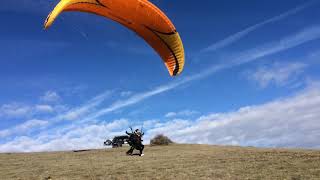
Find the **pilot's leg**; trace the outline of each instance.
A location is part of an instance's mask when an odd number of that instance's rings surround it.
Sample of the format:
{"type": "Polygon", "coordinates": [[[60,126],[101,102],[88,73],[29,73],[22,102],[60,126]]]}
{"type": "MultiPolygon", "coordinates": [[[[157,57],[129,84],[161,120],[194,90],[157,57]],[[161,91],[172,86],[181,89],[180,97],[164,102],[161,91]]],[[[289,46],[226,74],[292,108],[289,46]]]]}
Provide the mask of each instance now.
{"type": "Polygon", "coordinates": [[[131,155],[132,155],[134,149],[131,145],[130,149],[126,152],[126,154],[131,155]]]}
{"type": "Polygon", "coordinates": [[[145,155],[143,154],[144,146],[145,145],[141,144],[140,151],[140,156],[141,156],[145,155]]]}

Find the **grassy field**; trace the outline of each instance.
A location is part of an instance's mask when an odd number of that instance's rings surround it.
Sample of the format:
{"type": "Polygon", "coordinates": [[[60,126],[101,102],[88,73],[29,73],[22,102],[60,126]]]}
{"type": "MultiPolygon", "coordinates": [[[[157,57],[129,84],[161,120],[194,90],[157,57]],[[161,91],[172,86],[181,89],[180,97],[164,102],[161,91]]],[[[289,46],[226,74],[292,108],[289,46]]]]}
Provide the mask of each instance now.
{"type": "Polygon", "coordinates": [[[141,157],[137,156],[126,156],[125,152],[128,148],[97,150],[78,152],[28,153],[12,153],[0,154],[0,179],[90,179],[320,179],[320,151],[304,150],[268,149],[247,148],[239,147],[219,146],[197,145],[169,145],[171,146],[153,147],[146,146],[145,152],[145,156],[141,157]]]}

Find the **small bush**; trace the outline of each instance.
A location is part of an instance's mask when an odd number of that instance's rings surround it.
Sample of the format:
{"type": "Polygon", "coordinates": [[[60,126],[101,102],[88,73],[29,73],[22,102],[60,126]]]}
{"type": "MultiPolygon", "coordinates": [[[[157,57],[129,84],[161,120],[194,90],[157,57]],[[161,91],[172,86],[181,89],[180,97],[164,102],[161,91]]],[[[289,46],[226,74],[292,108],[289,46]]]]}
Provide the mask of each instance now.
{"type": "Polygon", "coordinates": [[[156,135],[153,139],[150,140],[150,144],[151,146],[160,145],[168,145],[173,143],[173,141],[166,136],[165,136],[161,134],[158,134],[160,135],[156,135]]]}

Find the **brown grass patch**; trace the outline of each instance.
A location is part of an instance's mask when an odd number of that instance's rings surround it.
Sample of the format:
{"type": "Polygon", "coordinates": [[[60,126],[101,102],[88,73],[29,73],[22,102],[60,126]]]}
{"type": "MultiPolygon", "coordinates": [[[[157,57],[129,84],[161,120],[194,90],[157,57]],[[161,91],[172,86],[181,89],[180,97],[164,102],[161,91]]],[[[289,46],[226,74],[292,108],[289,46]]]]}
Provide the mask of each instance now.
{"type": "Polygon", "coordinates": [[[85,151],[81,152],[66,152],[36,153],[0,154],[0,179],[45,179],[50,177],[52,179],[91,179],[320,179],[320,151],[304,150],[268,149],[247,148],[239,147],[196,145],[174,145],[165,146],[146,146],[145,151],[145,156],[141,157],[137,156],[126,156],[125,153],[128,147],[123,148],[85,151]]]}

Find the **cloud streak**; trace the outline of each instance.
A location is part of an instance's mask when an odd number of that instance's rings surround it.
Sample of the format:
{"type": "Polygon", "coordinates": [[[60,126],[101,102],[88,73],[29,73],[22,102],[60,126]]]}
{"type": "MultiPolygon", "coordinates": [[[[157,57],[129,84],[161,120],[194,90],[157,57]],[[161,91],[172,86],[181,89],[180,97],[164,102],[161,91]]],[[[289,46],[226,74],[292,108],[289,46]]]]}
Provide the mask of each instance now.
{"type": "MultiPolygon", "coordinates": [[[[27,133],[32,132],[37,129],[39,129],[39,125],[41,125],[41,128],[48,127],[53,125],[62,121],[72,121],[76,120],[89,113],[96,107],[100,105],[106,99],[111,96],[112,92],[113,91],[107,91],[93,98],[81,106],[72,109],[55,116],[47,119],[48,120],[28,120],[23,123],[7,129],[0,130],[0,137],[6,137],[14,135],[21,135],[27,133]],[[22,128],[24,127],[28,126],[27,127],[29,128],[22,128]]],[[[47,112],[49,107],[52,107],[50,106],[36,106],[39,110],[47,112]]],[[[19,109],[18,113],[20,114],[22,110],[19,109]]],[[[23,110],[24,114],[26,113],[23,110]]],[[[15,113],[17,113],[16,110],[15,113]]]]}
{"type": "Polygon", "coordinates": [[[89,113],[92,109],[98,106],[112,94],[112,91],[107,91],[93,98],[87,102],[83,105],[79,107],[72,109],[69,111],[65,113],[54,118],[54,120],[55,122],[63,120],[76,120],[85,114],[89,113]]]}
{"type": "Polygon", "coordinates": [[[118,101],[106,108],[103,108],[92,114],[84,118],[82,121],[90,121],[91,119],[95,119],[99,117],[110,113],[120,109],[140,102],[146,99],[165,92],[175,89],[184,84],[207,77],[212,74],[222,70],[230,68],[257,60],[267,56],[282,52],[320,38],[320,25],[309,27],[297,33],[287,37],[283,38],[278,41],[266,44],[258,48],[253,49],[243,52],[232,55],[226,59],[230,59],[229,63],[223,64],[213,65],[199,73],[189,76],[185,78],[174,81],[174,82],[157,87],[151,90],[136,94],[126,99],[118,101]]]}
{"type": "Polygon", "coordinates": [[[268,85],[273,84],[278,86],[282,86],[287,85],[294,82],[298,79],[298,76],[302,74],[305,70],[307,68],[307,64],[296,62],[294,63],[276,63],[271,66],[264,66],[259,68],[254,72],[252,72],[248,73],[248,79],[258,83],[258,85],[262,88],[266,88],[268,85]]]}
{"type": "Polygon", "coordinates": [[[52,103],[56,103],[60,101],[61,101],[61,97],[60,96],[57,92],[51,91],[47,91],[41,98],[40,96],[40,100],[44,102],[52,103]]]}
{"type": "Polygon", "coordinates": [[[40,120],[36,119],[32,119],[14,127],[14,128],[3,130],[0,131],[0,136],[1,138],[9,136],[15,134],[20,134],[22,132],[24,133],[32,131],[34,128],[40,129],[44,127],[48,124],[48,121],[40,120]]]}
{"type": "Polygon", "coordinates": [[[316,3],[316,1],[310,1],[297,7],[281,14],[277,16],[271,18],[259,23],[249,27],[230,36],[218,42],[213,44],[208,47],[201,50],[200,53],[205,53],[218,50],[238,41],[245,36],[254,31],[268,24],[277,22],[278,21],[282,20],[288,17],[296,14],[304,10],[312,5],[316,3]]]}
{"type": "Polygon", "coordinates": [[[164,116],[167,118],[182,117],[194,116],[195,115],[200,113],[198,111],[190,110],[181,110],[183,111],[173,112],[169,112],[164,116]]]}
{"type": "Polygon", "coordinates": [[[12,104],[5,104],[0,106],[0,118],[3,119],[9,120],[14,119],[19,119],[28,117],[32,117],[40,115],[43,115],[61,112],[59,111],[60,106],[52,106],[47,104],[43,104],[31,105],[15,103],[10,103],[12,104]]]}

